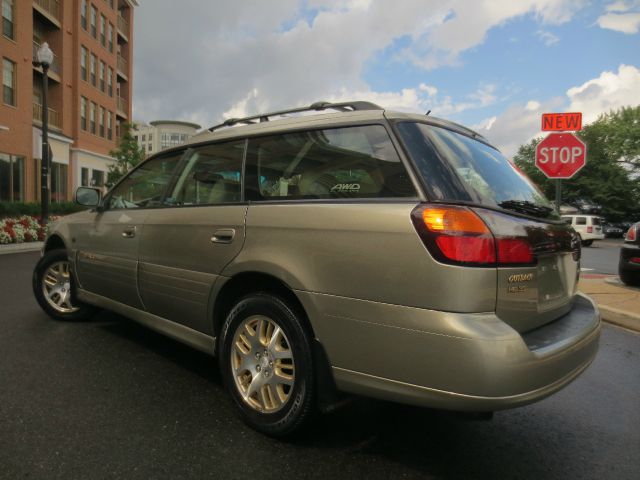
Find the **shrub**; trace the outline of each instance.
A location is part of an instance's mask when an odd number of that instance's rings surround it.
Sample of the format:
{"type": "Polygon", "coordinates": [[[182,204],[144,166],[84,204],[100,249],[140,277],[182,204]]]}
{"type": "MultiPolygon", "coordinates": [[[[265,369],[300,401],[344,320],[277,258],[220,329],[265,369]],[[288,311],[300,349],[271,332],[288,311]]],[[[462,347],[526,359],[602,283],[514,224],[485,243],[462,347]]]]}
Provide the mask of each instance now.
{"type": "MultiPolygon", "coordinates": [[[[39,218],[41,211],[41,207],[39,203],[9,202],[0,202],[0,219],[10,217],[19,217],[25,215],[32,217],[39,218]]],[[[49,215],[65,215],[88,209],[86,207],[78,205],[73,202],[64,202],[60,203],[51,203],[49,209],[49,215]]]]}

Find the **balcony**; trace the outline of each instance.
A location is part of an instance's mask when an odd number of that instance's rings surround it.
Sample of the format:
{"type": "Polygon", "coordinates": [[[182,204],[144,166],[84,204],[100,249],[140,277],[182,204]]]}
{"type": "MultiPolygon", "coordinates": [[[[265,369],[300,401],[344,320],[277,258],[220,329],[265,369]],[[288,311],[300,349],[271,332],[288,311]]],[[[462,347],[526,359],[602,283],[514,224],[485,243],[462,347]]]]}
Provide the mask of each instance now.
{"type": "MultiPolygon", "coordinates": [[[[61,129],[61,124],[60,113],[52,108],[48,108],[48,121],[51,128],[61,129]]],[[[33,121],[42,124],[42,105],[36,102],[33,102],[33,121]]]]}
{"type": "Polygon", "coordinates": [[[126,81],[128,81],[128,61],[118,53],[117,58],[117,74],[121,77],[126,81]]]}
{"type": "MultiPolygon", "coordinates": [[[[49,77],[57,82],[61,81],[60,77],[60,73],[61,69],[60,62],[58,56],[54,54],[54,59],[52,63],[49,68],[49,77]]],[[[41,45],[34,40],[32,46],[32,51],[33,61],[36,61],[38,51],[41,45]]],[[[42,67],[34,65],[34,69],[42,73],[42,67]]]]}
{"type": "Polygon", "coordinates": [[[117,115],[118,115],[126,119],[128,118],[128,104],[127,100],[121,97],[117,97],[117,115]]]}
{"type": "Polygon", "coordinates": [[[58,28],[61,28],[60,17],[60,4],[59,0],[34,0],[33,5],[37,12],[58,28]]]}
{"type": "Polygon", "coordinates": [[[125,42],[128,42],[129,28],[129,24],[127,20],[121,15],[117,15],[117,30],[118,34],[122,37],[125,42]]]}

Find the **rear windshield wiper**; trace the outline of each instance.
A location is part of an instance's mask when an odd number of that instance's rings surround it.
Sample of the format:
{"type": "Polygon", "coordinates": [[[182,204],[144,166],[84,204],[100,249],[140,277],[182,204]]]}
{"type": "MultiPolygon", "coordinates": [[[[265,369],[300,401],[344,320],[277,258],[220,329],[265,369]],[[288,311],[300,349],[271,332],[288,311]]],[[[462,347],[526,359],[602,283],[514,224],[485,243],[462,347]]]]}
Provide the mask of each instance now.
{"type": "Polygon", "coordinates": [[[521,213],[530,214],[543,217],[547,217],[553,210],[553,208],[536,204],[530,201],[508,200],[498,203],[498,206],[507,209],[521,213]]]}

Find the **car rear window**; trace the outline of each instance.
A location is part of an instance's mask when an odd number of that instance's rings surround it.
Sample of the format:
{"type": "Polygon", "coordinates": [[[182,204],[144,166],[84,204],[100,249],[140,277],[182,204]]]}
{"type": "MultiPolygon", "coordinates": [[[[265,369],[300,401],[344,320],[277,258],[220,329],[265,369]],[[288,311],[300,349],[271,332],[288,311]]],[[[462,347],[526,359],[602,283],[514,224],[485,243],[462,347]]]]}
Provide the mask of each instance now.
{"type": "Polygon", "coordinates": [[[496,149],[472,138],[447,129],[416,122],[400,122],[398,127],[401,137],[425,184],[429,194],[434,200],[471,202],[495,207],[504,202],[509,202],[532,206],[532,212],[537,206],[545,215],[550,214],[551,204],[530,179],[496,149]]]}
{"type": "Polygon", "coordinates": [[[598,217],[593,217],[592,220],[592,224],[596,226],[602,225],[601,224],[601,219],[598,217]]]}
{"type": "Polygon", "coordinates": [[[248,200],[306,199],[416,197],[416,191],[384,127],[380,125],[366,126],[295,132],[250,139],[247,154],[247,178],[246,189],[248,200]]]}

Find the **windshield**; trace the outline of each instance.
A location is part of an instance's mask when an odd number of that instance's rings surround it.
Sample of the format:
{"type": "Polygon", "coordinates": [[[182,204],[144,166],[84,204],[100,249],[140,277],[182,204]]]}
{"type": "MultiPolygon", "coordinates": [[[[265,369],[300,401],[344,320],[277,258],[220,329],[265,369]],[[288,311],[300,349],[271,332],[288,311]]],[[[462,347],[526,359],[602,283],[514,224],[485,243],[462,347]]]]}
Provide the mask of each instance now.
{"type": "Polygon", "coordinates": [[[398,128],[410,155],[415,163],[431,197],[437,200],[470,202],[493,207],[499,207],[540,217],[557,218],[550,203],[528,177],[509,161],[497,150],[483,143],[461,134],[442,128],[415,122],[403,122],[398,124],[398,128]]]}

